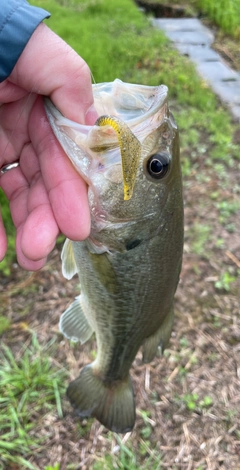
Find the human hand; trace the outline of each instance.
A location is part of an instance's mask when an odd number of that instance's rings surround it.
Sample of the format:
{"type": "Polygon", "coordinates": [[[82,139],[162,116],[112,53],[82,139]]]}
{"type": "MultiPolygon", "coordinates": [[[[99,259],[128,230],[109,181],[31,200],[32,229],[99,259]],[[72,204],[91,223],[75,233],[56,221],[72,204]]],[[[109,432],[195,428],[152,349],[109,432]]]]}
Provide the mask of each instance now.
{"type": "MultiPolygon", "coordinates": [[[[40,95],[47,95],[66,117],[80,123],[93,124],[97,118],[96,112],[92,106],[93,102],[90,73],[88,66],[67,44],[42,23],[34,32],[8,79],[0,84],[0,163],[0,167],[19,160],[20,166],[0,175],[0,185],[10,201],[10,209],[16,229],[16,250],[19,264],[27,270],[38,270],[45,264],[47,256],[53,248],[59,232],[74,240],[81,240],[88,236],[90,229],[90,216],[88,204],[86,184],[75,170],[56,140],[48,123],[40,95]]],[[[7,240],[2,221],[0,219],[0,261],[4,257],[7,247],[7,240]]]]}

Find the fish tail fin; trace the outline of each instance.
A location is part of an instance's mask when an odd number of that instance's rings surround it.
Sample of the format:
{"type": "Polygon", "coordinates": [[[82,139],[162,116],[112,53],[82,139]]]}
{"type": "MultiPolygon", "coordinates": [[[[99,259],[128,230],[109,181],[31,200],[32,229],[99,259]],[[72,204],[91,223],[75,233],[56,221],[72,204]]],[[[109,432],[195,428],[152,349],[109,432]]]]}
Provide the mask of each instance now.
{"type": "Polygon", "coordinates": [[[83,418],[90,417],[94,417],[109,430],[119,433],[125,433],[131,431],[135,422],[135,406],[132,386],[130,376],[123,381],[119,381],[109,384],[104,383],[98,376],[94,374],[94,369],[91,365],[87,365],[81,372],[78,378],[69,384],[67,391],[67,395],[71,404],[76,410],[79,416],[83,418]]]}

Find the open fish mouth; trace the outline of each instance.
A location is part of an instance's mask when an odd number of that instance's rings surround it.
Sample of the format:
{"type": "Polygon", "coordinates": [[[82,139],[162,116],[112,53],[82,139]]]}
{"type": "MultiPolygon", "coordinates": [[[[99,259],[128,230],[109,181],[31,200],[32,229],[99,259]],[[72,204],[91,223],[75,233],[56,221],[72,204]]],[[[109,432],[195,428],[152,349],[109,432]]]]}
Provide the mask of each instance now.
{"type": "MultiPolygon", "coordinates": [[[[45,107],[49,121],[56,136],[78,171],[88,184],[90,183],[89,168],[93,168],[93,161],[97,161],[96,156],[98,152],[98,165],[104,151],[119,147],[121,159],[124,201],[132,198],[141,152],[141,142],[150,131],[155,129],[159,123],[155,120],[161,107],[165,113],[164,105],[167,101],[168,89],[163,85],[155,88],[155,94],[152,87],[125,83],[117,79],[113,82],[93,85],[94,103],[100,116],[94,126],[81,125],[64,117],[47,97],[44,101],[45,107]],[[88,161],[85,154],[81,159],[81,149],[88,148],[92,154],[92,162],[88,161]],[[72,139],[73,144],[71,149],[76,152],[69,151],[69,144],[63,134],[65,134],[72,139]]],[[[104,166],[109,162],[103,161],[104,166]]]]}

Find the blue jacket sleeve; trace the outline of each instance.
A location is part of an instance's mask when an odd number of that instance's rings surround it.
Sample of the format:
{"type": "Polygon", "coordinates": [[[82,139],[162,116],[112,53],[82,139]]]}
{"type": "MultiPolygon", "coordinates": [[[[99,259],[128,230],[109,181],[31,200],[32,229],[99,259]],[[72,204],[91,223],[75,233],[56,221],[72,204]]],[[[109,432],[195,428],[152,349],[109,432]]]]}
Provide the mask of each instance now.
{"type": "Polygon", "coordinates": [[[9,76],[28,41],[38,25],[42,22],[42,20],[51,16],[48,12],[40,8],[31,5],[25,0],[5,0],[3,3],[1,0],[0,17],[0,83],[9,76]]]}

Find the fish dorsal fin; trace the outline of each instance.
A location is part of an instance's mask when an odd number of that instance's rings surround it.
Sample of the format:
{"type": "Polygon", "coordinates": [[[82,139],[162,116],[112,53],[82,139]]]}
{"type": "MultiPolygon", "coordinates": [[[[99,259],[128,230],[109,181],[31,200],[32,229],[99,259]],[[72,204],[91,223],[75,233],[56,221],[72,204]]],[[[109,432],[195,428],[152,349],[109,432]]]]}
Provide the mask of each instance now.
{"type": "Polygon", "coordinates": [[[93,331],[86,318],[83,310],[81,304],[81,296],[80,294],[62,315],[60,319],[59,328],[62,334],[69,339],[76,342],[79,341],[83,344],[90,338],[93,333],[93,331]]]}
{"type": "Polygon", "coordinates": [[[66,239],[63,247],[61,255],[62,263],[62,272],[64,277],[69,280],[78,272],[77,267],[75,260],[73,246],[72,240],[66,239]]]}

